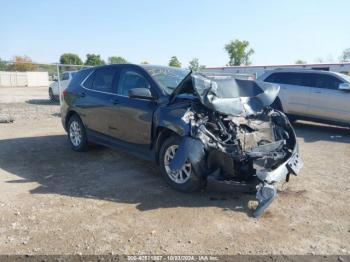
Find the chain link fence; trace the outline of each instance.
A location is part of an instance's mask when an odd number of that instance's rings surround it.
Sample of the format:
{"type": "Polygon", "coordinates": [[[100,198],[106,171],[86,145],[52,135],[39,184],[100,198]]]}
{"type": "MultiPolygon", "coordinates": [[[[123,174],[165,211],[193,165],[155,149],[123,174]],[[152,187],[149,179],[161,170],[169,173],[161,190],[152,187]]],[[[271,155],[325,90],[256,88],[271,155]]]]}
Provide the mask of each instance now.
{"type": "Polygon", "coordinates": [[[37,119],[52,117],[58,117],[60,114],[60,95],[72,79],[77,71],[90,66],[65,64],[54,64],[27,62],[5,62],[1,64],[0,73],[0,122],[10,123],[18,119],[37,119]]]}

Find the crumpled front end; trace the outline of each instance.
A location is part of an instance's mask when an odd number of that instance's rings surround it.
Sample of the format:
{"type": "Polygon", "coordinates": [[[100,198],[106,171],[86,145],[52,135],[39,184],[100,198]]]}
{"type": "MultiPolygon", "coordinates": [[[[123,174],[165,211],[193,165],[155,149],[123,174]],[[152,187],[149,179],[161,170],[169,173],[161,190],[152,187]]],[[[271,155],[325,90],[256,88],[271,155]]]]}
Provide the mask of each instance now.
{"type": "Polygon", "coordinates": [[[300,157],[297,143],[295,133],[286,116],[282,112],[275,111],[272,118],[273,128],[277,142],[259,146],[248,152],[249,157],[253,160],[253,164],[257,177],[261,182],[257,189],[257,198],[259,205],[253,213],[254,217],[259,217],[277,196],[277,184],[284,181],[288,182],[290,174],[297,175],[300,171],[303,165],[303,163],[300,157]]]}
{"type": "MultiPolygon", "coordinates": [[[[262,92],[256,92],[256,97],[240,99],[233,103],[234,99],[215,86],[215,91],[212,87],[206,88],[202,85],[199,89],[200,103],[192,103],[192,105],[183,116],[181,120],[190,126],[191,133],[184,137],[169,167],[174,172],[179,171],[186,161],[190,162],[196,173],[206,177],[212,176],[219,180],[228,181],[257,183],[257,199],[259,204],[253,214],[256,217],[260,216],[277,196],[277,184],[282,181],[288,181],[290,174],[297,175],[303,165],[299,155],[295,133],[287,117],[282,112],[272,109],[267,105],[273,102],[277,94],[275,89],[271,89],[267,86],[261,87],[262,92]]],[[[209,84],[205,78],[205,85],[209,84]]]]}

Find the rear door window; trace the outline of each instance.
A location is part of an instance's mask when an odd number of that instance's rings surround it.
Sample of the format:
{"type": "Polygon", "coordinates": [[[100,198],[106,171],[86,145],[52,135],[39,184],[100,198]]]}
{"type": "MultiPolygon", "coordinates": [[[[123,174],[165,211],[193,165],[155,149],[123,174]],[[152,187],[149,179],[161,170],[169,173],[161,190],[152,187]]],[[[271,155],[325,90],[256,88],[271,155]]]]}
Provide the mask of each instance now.
{"type": "Polygon", "coordinates": [[[343,82],[339,79],[335,77],[330,75],[320,74],[318,74],[316,80],[316,87],[326,89],[338,89],[340,83],[342,83],[343,82]]]}
{"type": "Polygon", "coordinates": [[[309,74],[304,74],[304,85],[307,86],[316,88],[331,89],[338,89],[339,84],[343,82],[339,79],[335,77],[330,75],[313,73],[307,73],[309,74]]]}
{"type": "Polygon", "coordinates": [[[102,68],[98,69],[85,80],[83,84],[84,87],[95,91],[102,92],[111,93],[115,93],[116,89],[114,84],[116,80],[118,71],[118,69],[114,67],[105,67],[107,68],[102,68]]]}

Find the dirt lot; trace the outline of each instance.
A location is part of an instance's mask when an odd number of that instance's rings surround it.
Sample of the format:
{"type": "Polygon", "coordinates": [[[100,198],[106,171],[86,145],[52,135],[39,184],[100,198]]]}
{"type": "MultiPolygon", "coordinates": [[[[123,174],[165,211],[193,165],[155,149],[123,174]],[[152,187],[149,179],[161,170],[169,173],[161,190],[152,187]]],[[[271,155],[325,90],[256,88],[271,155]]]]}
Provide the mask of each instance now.
{"type": "Polygon", "coordinates": [[[350,129],[299,121],[295,126],[305,166],[299,177],[292,177],[290,182],[282,187],[278,198],[260,219],[250,217],[256,196],[240,192],[233,192],[232,188],[211,182],[205,191],[186,195],[172,190],[162,181],[156,165],[123,153],[104,148],[97,148],[85,153],[76,153],[71,150],[60,122],[58,106],[48,102],[45,88],[32,89],[0,90],[0,112],[9,112],[15,117],[15,123],[0,125],[0,254],[108,254],[112,253],[133,254],[350,254],[350,211],[349,207],[350,191],[350,129]]]}

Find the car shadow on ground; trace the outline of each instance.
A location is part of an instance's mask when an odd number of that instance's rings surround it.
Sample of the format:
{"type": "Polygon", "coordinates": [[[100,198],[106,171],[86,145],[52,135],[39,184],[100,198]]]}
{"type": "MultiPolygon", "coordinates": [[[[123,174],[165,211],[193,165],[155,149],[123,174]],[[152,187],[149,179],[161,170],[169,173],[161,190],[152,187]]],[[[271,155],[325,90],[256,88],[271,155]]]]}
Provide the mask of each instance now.
{"type": "Polygon", "coordinates": [[[329,141],[341,143],[350,143],[350,129],[346,127],[337,126],[331,125],[327,125],[314,122],[302,121],[298,121],[292,124],[298,137],[302,138],[306,143],[310,142],[325,141],[329,141]]]}
{"type": "Polygon", "coordinates": [[[214,206],[227,210],[242,212],[251,217],[252,211],[249,206],[250,202],[255,199],[255,194],[244,192],[239,187],[236,193],[231,186],[210,182],[204,191],[193,193],[181,193],[169,188],[161,177],[157,165],[151,162],[141,160],[128,154],[102,147],[98,147],[84,153],[72,152],[65,135],[35,137],[0,140],[0,168],[19,177],[5,182],[11,184],[36,182],[40,184],[29,192],[35,194],[56,194],[75,197],[94,199],[124,203],[136,204],[137,210],[144,211],[162,208],[185,207],[193,208],[214,206]]]}
{"type": "Polygon", "coordinates": [[[49,99],[49,98],[47,99],[31,99],[24,101],[28,104],[37,105],[59,105],[59,101],[54,101],[49,99]]]}

